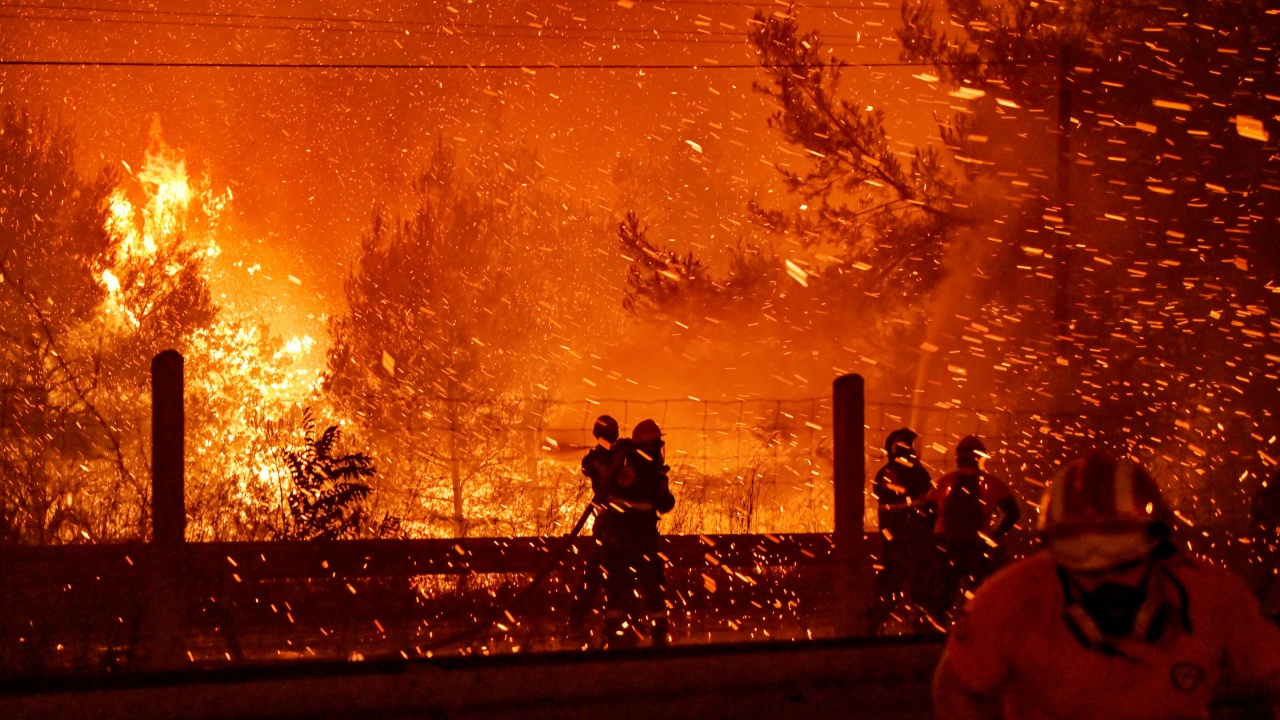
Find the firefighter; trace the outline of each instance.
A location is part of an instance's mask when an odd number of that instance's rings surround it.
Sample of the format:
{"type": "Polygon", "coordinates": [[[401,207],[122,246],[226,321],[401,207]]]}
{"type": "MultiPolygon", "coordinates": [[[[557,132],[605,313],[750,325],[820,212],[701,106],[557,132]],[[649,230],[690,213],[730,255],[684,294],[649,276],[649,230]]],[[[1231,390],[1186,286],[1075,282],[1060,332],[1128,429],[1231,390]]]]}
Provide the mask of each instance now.
{"type": "Polygon", "coordinates": [[[918,604],[924,601],[923,586],[927,573],[929,553],[933,542],[932,534],[933,520],[921,503],[933,487],[931,475],[922,465],[914,447],[918,435],[909,428],[901,428],[890,433],[885,441],[886,463],[876,474],[873,487],[877,503],[879,522],[882,539],[879,570],[875,579],[875,600],[869,617],[873,631],[880,628],[889,618],[899,600],[905,597],[918,604]]]}
{"type": "Polygon", "coordinates": [[[977,436],[967,436],[959,441],[955,449],[957,470],[943,476],[925,498],[923,506],[935,514],[934,539],[936,546],[935,561],[938,567],[929,601],[930,614],[936,624],[943,625],[962,592],[971,591],[991,572],[999,543],[1020,517],[1019,507],[1007,484],[984,469],[984,462],[989,456],[985,446],[977,436]],[[992,518],[999,518],[993,529],[992,518]]]}
{"type": "Polygon", "coordinates": [[[592,432],[597,444],[590,449],[582,461],[582,473],[590,480],[592,493],[592,511],[594,515],[591,531],[592,539],[586,554],[586,567],[579,592],[570,609],[570,624],[575,631],[581,629],[587,618],[595,609],[596,601],[605,585],[604,557],[602,547],[608,524],[605,511],[607,477],[616,455],[616,447],[619,437],[619,424],[608,414],[597,417],[592,432]]]}
{"type": "Polygon", "coordinates": [[[981,586],[952,630],[933,683],[935,710],[940,720],[992,718],[1055,720],[1210,718],[1209,703],[1229,674],[1233,686],[1259,694],[1280,711],[1280,629],[1264,620],[1244,583],[1229,573],[1178,551],[1170,540],[1172,515],[1152,478],[1141,467],[1095,452],[1068,465],[1046,489],[1037,529],[1045,549],[1008,567],[981,586]]]}
{"type": "Polygon", "coordinates": [[[669,626],[664,589],[664,561],[658,553],[658,514],[669,512],[676,502],[670,491],[661,430],[654,420],[645,420],[635,425],[630,440],[624,439],[617,442],[617,452],[605,484],[607,532],[603,544],[606,573],[606,642],[622,646],[641,633],[642,617],[655,646],[665,646],[668,640],[669,626]],[[642,603],[641,609],[636,607],[637,593],[642,603]]]}
{"type": "Polygon", "coordinates": [[[1252,589],[1262,603],[1263,613],[1280,623],[1280,470],[1262,482],[1253,498],[1251,516],[1250,546],[1255,556],[1249,567],[1252,589]]]}

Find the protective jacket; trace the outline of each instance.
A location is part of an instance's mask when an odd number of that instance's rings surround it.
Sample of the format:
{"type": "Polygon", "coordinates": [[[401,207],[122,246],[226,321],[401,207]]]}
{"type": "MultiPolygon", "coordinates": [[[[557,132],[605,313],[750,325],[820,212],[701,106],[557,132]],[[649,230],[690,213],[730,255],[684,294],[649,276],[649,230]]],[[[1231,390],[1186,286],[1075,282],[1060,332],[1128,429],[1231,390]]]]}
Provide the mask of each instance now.
{"type": "MultiPolygon", "coordinates": [[[[1132,632],[1122,637],[1100,637],[1097,627],[1082,627],[1081,618],[1050,554],[1042,552],[1009,566],[982,584],[953,628],[941,663],[974,693],[1000,695],[1008,720],[1158,720],[1210,718],[1209,704],[1223,680],[1280,698],[1280,629],[1263,618],[1244,584],[1229,572],[1178,554],[1154,562],[1146,612],[1132,632]]],[[[938,706],[939,718],[948,718],[946,706],[938,706]]]]}
{"type": "Polygon", "coordinates": [[[962,468],[943,476],[929,493],[925,501],[937,509],[937,518],[934,531],[937,535],[949,538],[975,536],[979,533],[1001,534],[1009,529],[1018,519],[1019,511],[1008,485],[998,477],[977,468],[962,468]],[[997,510],[1004,513],[1000,526],[990,530],[990,520],[997,510]]]}
{"type": "Polygon", "coordinates": [[[906,464],[895,460],[891,460],[876,473],[873,486],[879,512],[879,525],[882,531],[888,530],[887,540],[905,539],[928,534],[931,524],[925,511],[915,504],[924,499],[933,488],[932,480],[927,470],[919,464],[906,464]]]}
{"type": "Polygon", "coordinates": [[[593,496],[593,502],[600,505],[604,505],[607,495],[607,485],[609,473],[617,453],[617,443],[611,448],[607,448],[600,444],[592,448],[582,460],[582,472],[590,479],[593,496]]]}
{"type": "Polygon", "coordinates": [[[930,513],[919,503],[932,488],[930,474],[917,462],[912,462],[907,458],[892,458],[877,474],[873,485],[878,507],[878,516],[882,539],[874,585],[874,601],[867,617],[873,631],[877,630],[893,616],[895,610],[904,599],[914,606],[924,606],[932,596],[935,580],[932,576],[930,565],[934,543],[930,513]]]}

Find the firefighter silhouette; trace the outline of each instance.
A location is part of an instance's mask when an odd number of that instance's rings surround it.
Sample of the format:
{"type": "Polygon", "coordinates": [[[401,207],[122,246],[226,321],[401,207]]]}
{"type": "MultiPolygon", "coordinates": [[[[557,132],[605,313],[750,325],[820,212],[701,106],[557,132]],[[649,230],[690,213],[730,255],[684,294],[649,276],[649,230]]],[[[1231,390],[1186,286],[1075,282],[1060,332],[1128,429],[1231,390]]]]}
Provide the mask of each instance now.
{"type": "Polygon", "coordinates": [[[608,528],[603,538],[604,566],[607,574],[606,587],[605,638],[610,645],[624,645],[639,637],[646,628],[655,645],[662,646],[668,642],[669,626],[664,588],[664,562],[658,551],[659,534],[658,525],[659,514],[669,512],[676,502],[670,491],[661,430],[654,420],[644,420],[635,426],[631,438],[618,440],[614,457],[604,483],[604,519],[608,528]]]}

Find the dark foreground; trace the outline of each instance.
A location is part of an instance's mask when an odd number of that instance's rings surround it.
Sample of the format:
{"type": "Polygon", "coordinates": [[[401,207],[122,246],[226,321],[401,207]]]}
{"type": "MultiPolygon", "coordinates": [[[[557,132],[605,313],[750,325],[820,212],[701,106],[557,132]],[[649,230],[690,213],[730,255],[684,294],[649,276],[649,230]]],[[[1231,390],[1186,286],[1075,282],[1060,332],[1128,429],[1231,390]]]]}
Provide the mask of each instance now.
{"type": "Polygon", "coordinates": [[[4,685],[0,698],[0,717],[27,720],[63,718],[222,720],[262,719],[557,718],[625,719],[630,718],[931,718],[928,679],[942,647],[937,641],[863,640],[676,647],[667,649],[458,658],[389,663],[314,663],[258,670],[245,667],[215,671],[134,676],[106,679],[4,685]]]}
{"type": "MultiPolygon", "coordinates": [[[[822,719],[833,718],[919,720],[933,718],[929,682],[943,645],[936,639],[895,638],[871,640],[827,640],[730,645],[681,646],[660,650],[546,653],[396,662],[345,663],[323,662],[56,681],[0,680],[0,718],[16,720],[94,719],[111,720],[475,720],[505,718],[573,720],[728,719],[822,719]]],[[[1214,709],[1213,720],[1259,720],[1273,717],[1267,707],[1246,699],[1220,703],[1214,709]]]]}

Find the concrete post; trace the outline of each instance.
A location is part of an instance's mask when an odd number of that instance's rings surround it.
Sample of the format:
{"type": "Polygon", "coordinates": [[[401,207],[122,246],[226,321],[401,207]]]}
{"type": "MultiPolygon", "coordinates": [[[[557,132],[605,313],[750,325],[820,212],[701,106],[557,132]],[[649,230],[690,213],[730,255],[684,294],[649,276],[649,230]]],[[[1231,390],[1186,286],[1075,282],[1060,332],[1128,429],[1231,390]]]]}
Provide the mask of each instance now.
{"type": "Polygon", "coordinates": [[[864,381],[860,375],[850,374],[836,378],[833,387],[833,424],[835,518],[834,535],[838,602],[837,631],[841,636],[857,636],[866,634],[866,616],[869,605],[872,585],[871,569],[863,528],[865,509],[865,414],[864,381]]]}
{"type": "Polygon", "coordinates": [[[176,350],[165,350],[154,357],[151,367],[152,383],[152,542],[160,544],[179,544],[184,541],[186,524],[184,490],[184,358],[176,350]]]}
{"type": "Polygon", "coordinates": [[[851,374],[836,378],[833,389],[833,427],[835,518],[835,541],[838,546],[852,547],[862,540],[865,509],[864,488],[865,484],[864,383],[862,376],[851,374]]]}
{"type": "Polygon", "coordinates": [[[184,494],[184,359],[176,350],[165,350],[154,357],[151,365],[152,401],[152,542],[147,554],[145,610],[139,636],[130,662],[145,671],[165,671],[182,667],[186,660],[185,653],[184,591],[186,569],[184,565],[186,520],[184,494]]]}

